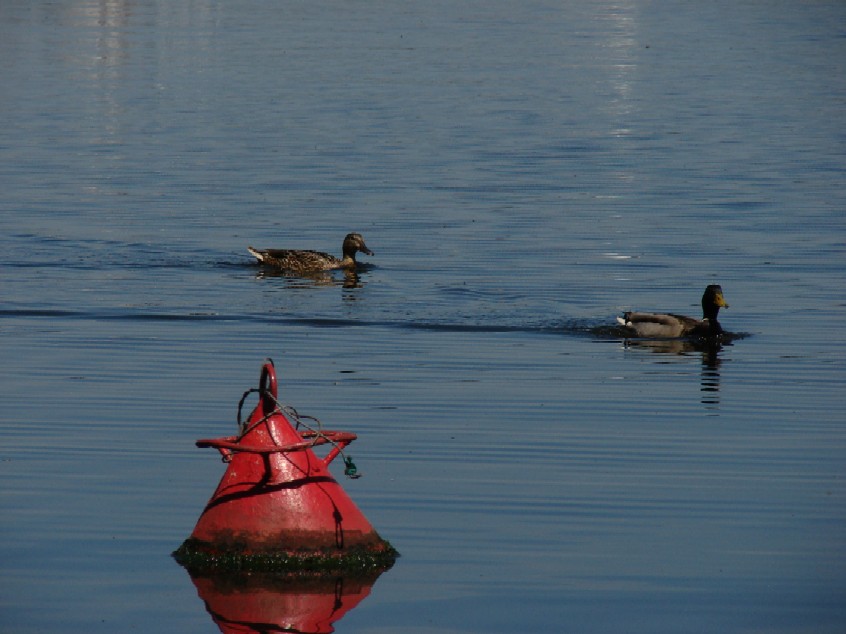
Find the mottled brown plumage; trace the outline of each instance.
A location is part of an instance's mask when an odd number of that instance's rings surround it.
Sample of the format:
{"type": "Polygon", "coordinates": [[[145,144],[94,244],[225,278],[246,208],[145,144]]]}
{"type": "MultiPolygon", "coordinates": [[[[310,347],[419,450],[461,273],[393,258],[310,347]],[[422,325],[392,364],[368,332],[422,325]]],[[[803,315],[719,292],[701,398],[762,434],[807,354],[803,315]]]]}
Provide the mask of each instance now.
{"type": "Polygon", "coordinates": [[[262,264],[294,273],[311,273],[336,269],[355,270],[357,266],[355,255],[359,251],[372,256],[373,252],[367,247],[361,235],[357,233],[350,233],[345,237],[342,247],[342,259],[338,258],[326,253],[310,250],[268,249],[260,250],[248,246],[248,251],[262,264]]]}

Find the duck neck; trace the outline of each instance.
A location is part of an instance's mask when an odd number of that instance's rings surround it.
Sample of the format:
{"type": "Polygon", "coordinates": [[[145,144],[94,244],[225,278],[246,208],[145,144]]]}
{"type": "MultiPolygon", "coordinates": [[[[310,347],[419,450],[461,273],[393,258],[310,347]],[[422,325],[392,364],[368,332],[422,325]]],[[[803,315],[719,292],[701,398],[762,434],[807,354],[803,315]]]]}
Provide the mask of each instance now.
{"type": "Polygon", "coordinates": [[[719,306],[711,304],[705,304],[703,307],[703,317],[708,323],[709,334],[721,334],[723,331],[719,323],[717,318],[719,311],[719,306]]]}
{"type": "Polygon", "coordinates": [[[717,316],[719,311],[719,307],[711,307],[703,310],[705,320],[707,320],[709,333],[713,335],[722,333],[722,329],[718,321],[717,316]]]}
{"type": "Polygon", "coordinates": [[[723,330],[717,319],[715,314],[714,318],[709,316],[708,321],[709,334],[714,335],[718,335],[723,333],[723,330]]]}

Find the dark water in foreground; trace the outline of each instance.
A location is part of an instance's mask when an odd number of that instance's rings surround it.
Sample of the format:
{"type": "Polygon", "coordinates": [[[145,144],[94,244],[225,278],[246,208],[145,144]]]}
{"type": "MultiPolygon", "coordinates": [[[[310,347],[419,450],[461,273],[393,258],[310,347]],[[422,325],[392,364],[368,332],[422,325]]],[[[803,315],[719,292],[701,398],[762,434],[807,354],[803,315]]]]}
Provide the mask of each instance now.
{"type": "Polygon", "coordinates": [[[169,556],[190,531],[224,469],[214,453],[194,448],[196,438],[234,434],[238,398],[256,383],[263,358],[276,359],[284,400],[333,427],[360,435],[350,449],[364,477],[350,482],[333,466],[347,493],[403,557],[335,627],[338,632],[842,632],[846,623],[846,342],[844,324],[846,9],[840,2],[707,4],[630,2],[428,3],[11,2],[0,4],[0,290],[0,629],[4,632],[218,632],[189,576],[169,556]],[[667,309],[695,314],[704,285],[721,282],[731,307],[720,316],[725,329],[744,335],[715,352],[627,344],[606,328],[623,309],[667,309]],[[300,246],[338,252],[344,233],[360,230],[375,253],[353,286],[338,275],[309,280],[266,275],[252,265],[244,247],[300,246]]]}

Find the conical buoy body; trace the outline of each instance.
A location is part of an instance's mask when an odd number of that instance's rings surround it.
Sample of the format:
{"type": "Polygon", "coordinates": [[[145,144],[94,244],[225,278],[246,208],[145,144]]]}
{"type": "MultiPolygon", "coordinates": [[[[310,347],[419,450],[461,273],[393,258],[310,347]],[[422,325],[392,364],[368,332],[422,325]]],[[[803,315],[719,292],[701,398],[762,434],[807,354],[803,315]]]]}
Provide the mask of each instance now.
{"type": "Polygon", "coordinates": [[[177,559],[189,559],[193,556],[230,559],[248,558],[261,561],[319,560],[322,566],[336,558],[353,557],[356,562],[371,555],[393,562],[396,552],[383,540],[329,472],[328,465],[356,436],[350,433],[316,430],[297,431],[278,403],[275,371],[271,361],[263,367],[258,402],[240,436],[198,441],[198,447],[216,447],[229,463],[220,483],[202,513],[190,537],[176,553],[177,559]],[[311,448],[327,444],[333,446],[325,458],[318,457],[311,448]]]}

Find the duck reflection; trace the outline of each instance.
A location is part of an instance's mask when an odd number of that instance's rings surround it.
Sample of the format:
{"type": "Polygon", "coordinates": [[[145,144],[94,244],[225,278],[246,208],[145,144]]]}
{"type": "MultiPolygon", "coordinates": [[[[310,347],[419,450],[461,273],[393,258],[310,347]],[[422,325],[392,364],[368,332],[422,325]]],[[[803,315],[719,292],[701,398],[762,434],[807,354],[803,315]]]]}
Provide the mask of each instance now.
{"type": "Polygon", "coordinates": [[[189,571],[193,582],[213,621],[224,634],[241,634],[275,632],[305,632],[318,634],[335,632],[333,625],[368,596],[381,571],[369,572],[359,576],[325,575],[311,577],[285,574],[234,572],[198,573],[189,571]]]}
{"type": "Polygon", "coordinates": [[[339,286],[346,289],[359,288],[365,285],[356,271],[344,270],[341,275],[323,271],[306,274],[297,274],[278,269],[263,268],[256,273],[256,279],[283,278],[287,287],[292,288],[305,288],[339,286]]]}
{"type": "Polygon", "coordinates": [[[684,356],[696,354],[701,354],[701,367],[700,380],[701,402],[708,409],[717,409],[719,404],[721,353],[724,347],[733,345],[728,337],[724,339],[704,338],[702,339],[668,339],[664,340],[632,339],[624,339],[624,348],[639,348],[646,349],[654,353],[684,356]]]}

